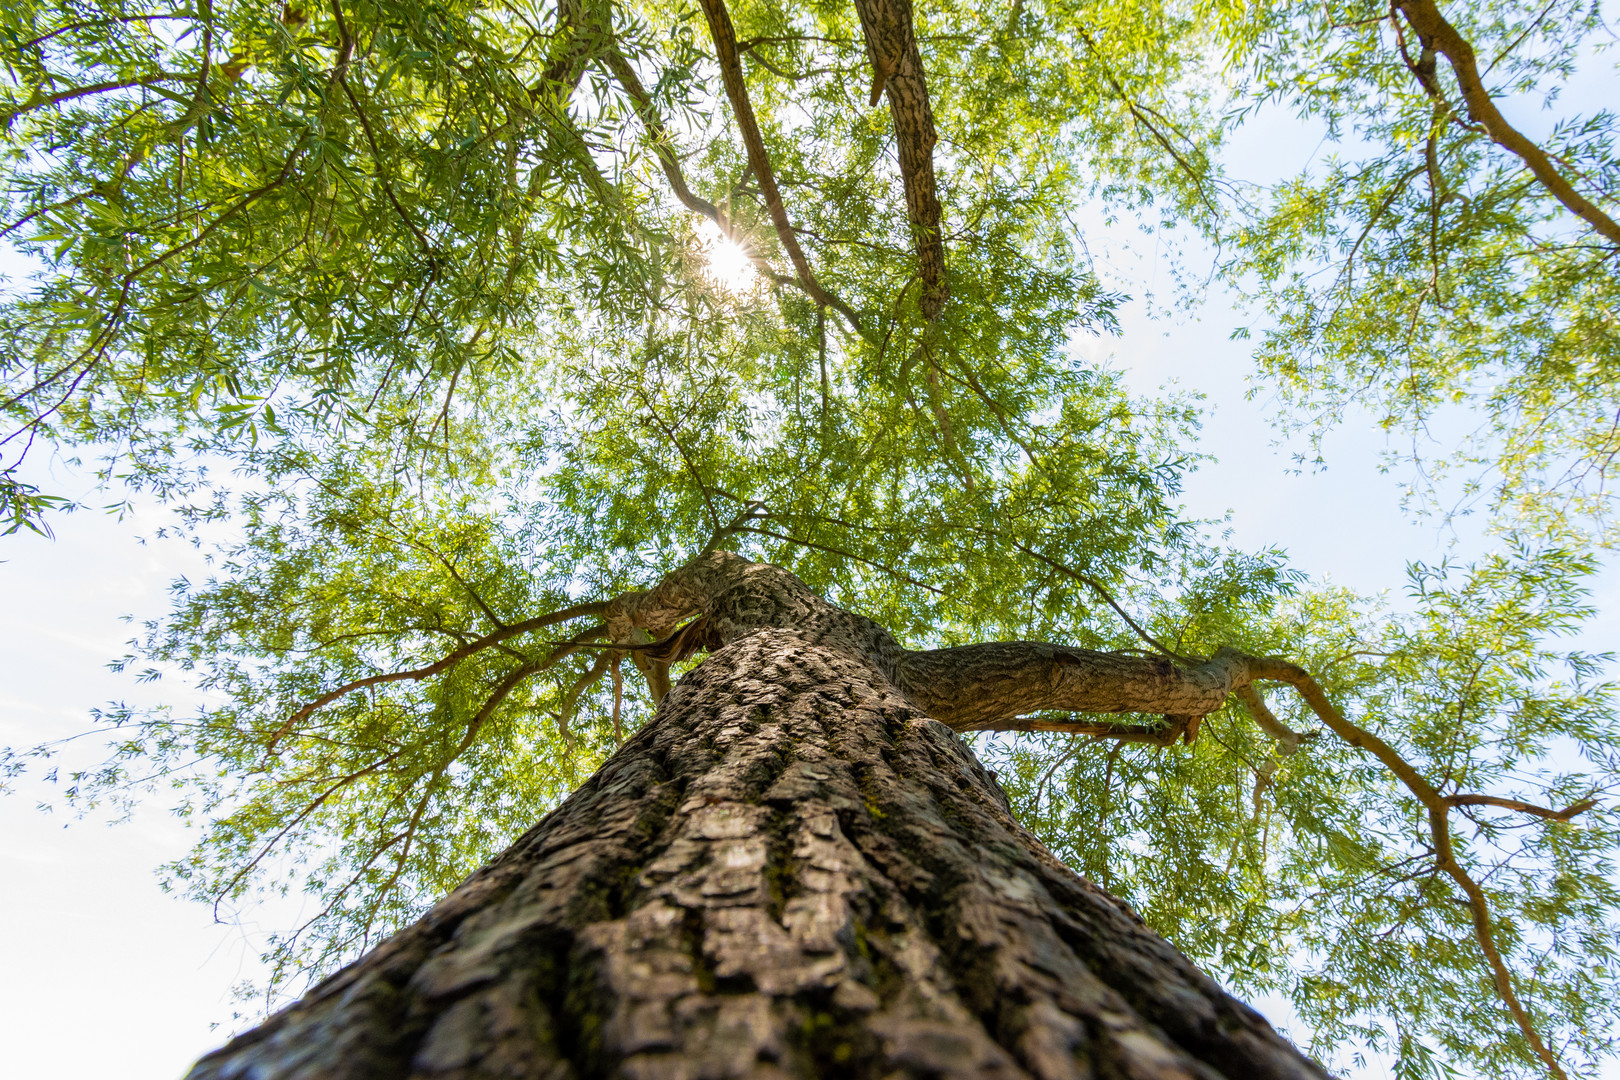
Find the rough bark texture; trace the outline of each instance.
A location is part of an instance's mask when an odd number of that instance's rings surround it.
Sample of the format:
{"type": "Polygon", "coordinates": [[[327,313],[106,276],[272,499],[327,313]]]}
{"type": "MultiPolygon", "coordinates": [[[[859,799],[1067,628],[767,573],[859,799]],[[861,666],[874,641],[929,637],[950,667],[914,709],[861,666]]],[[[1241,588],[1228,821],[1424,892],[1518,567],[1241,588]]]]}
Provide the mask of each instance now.
{"type": "Polygon", "coordinates": [[[848,312],[847,308],[824,290],[815,279],[788,215],[747,90],[734,27],[724,0],[700,0],[709,25],[721,70],[723,83],[746,148],[750,169],[763,196],[776,233],[790,259],[801,287],[819,304],[848,312]]]}
{"type": "Polygon", "coordinates": [[[875,106],[885,90],[889,99],[910,223],[913,228],[923,290],[920,307],[926,320],[936,319],[948,297],[941,230],[941,213],[932,154],[937,136],[918,43],[910,0],[855,0],[873,72],[870,104],[875,106]]]}
{"type": "Polygon", "coordinates": [[[618,619],[655,625],[702,599],[715,652],[666,696],[653,719],[566,803],[410,927],[270,1020],[198,1063],[192,1080],[345,1077],[481,1078],[984,1077],[1320,1078],[1325,1075],[1116,901],[1062,865],[1012,819],[1003,793],[953,730],[926,715],[893,677],[904,654],[880,626],[827,605],[786,572],[720,554],[622,607],[618,619]]]}

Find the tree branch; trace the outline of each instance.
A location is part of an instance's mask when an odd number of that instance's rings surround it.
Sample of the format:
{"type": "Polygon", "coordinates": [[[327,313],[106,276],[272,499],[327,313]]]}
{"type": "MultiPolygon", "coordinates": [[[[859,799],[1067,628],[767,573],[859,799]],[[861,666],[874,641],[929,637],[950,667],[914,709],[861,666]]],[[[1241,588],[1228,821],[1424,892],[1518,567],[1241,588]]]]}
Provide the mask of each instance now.
{"type": "Polygon", "coordinates": [[[945,594],[943,590],[911,576],[888,564],[860,556],[843,549],[771,530],[739,523],[731,527],[733,532],[751,533],[835,555],[877,569],[913,586],[943,597],[945,594]]]}
{"type": "MultiPolygon", "coordinates": [[[[1220,709],[1235,686],[1247,680],[1246,656],[1226,649],[1201,664],[1180,667],[1165,658],[1096,651],[1038,642],[1002,642],[905,653],[897,663],[897,679],[908,696],[934,718],[959,730],[1002,730],[1004,725],[1036,722],[1016,719],[1034,710],[1057,710],[1087,713],[1158,713],[1173,717],[1200,717],[1220,709]]],[[[1080,730],[1072,726],[1007,728],[1011,730],[1080,730]]]]}
{"type": "Polygon", "coordinates": [[[1482,81],[1473,47],[1442,14],[1433,0],[1396,0],[1396,6],[1416,33],[1425,49],[1433,49],[1446,57],[1456,77],[1470,118],[1481,125],[1495,143],[1519,157],[1543,186],[1568,210],[1586,222],[1609,241],[1620,245],[1620,224],[1576,191],[1557,169],[1544,150],[1508,123],[1482,81]]]}
{"type": "Polygon", "coordinates": [[[1289,728],[1278,720],[1266,704],[1257,687],[1250,684],[1237,687],[1234,692],[1258,727],[1280,745],[1280,753],[1269,757],[1257,769],[1252,799],[1255,816],[1259,815],[1265,790],[1270,786],[1282,760],[1296,753],[1304,742],[1306,736],[1289,728]]]}
{"type": "Polygon", "coordinates": [[[1553,810],[1518,800],[1479,794],[1447,796],[1444,801],[1450,807],[1475,806],[1492,806],[1516,811],[1550,820],[1566,822],[1596,806],[1596,798],[1583,799],[1560,810],[1553,810]]]}
{"type": "MultiPolygon", "coordinates": [[[[1128,92],[1092,35],[1082,29],[1077,36],[1098,63],[1106,83],[1129,113],[1136,124],[1146,129],[1154,142],[1170,156],[1177,166],[1193,183],[1199,199],[1216,219],[1220,214],[1219,207],[1206,189],[1207,165],[1199,168],[1174,146],[1172,140],[1160,130],[1160,123],[1175,129],[1175,125],[1168,123],[1160,112],[1139,102],[1128,92]]],[[[1186,135],[1176,128],[1176,133],[1186,139],[1186,135]]]]}
{"type": "MultiPolygon", "coordinates": [[[[1428,815],[1438,868],[1452,878],[1467,898],[1477,942],[1491,972],[1497,992],[1534,1052],[1556,1080],[1566,1080],[1566,1074],[1543,1040],[1514,990],[1511,973],[1496,943],[1493,922],[1484,890],[1458,862],[1450,836],[1449,811],[1452,805],[1473,804],[1500,805],[1514,800],[1497,800],[1488,796],[1463,796],[1469,803],[1453,804],[1381,738],[1347,720],[1308,671],[1290,662],[1274,658],[1248,658],[1250,676],[1288,683],[1294,687],[1322,722],[1353,747],[1367,750],[1396,775],[1425,808],[1428,815]]],[[[1589,808],[1578,803],[1569,809],[1574,813],[1589,808]]],[[[1517,804],[1514,809],[1527,809],[1529,804],[1517,804]]]]}
{"type": "MultiPolygon", "coordinates": [[[[376,176],[388,201],[431,263],[435,256],[434,247],[399,200],[390,181],[383,155],[370,123],[368,114],[349,84],[345,63],[334,68],[334,78],[353,107],[376,166],[376,176]]],[[[333,8],[346,37],[348,32],[338,3],[334,0],[333,8]]]]}
{"type": "Polygon", "coordinates": [[[317,796],[311,800],[245,863],[233,877],[214,894],[213,911],[215,920],[219,922],[218,909],[220,903],[230,896],[285,836],[317,810],[334,794],[360,778],[376,771],[399,757],[402,751],[397,750],[337,779],[317,796]]]}
{"type": "Polygon", "coordinates": [[[451,561],[436,549],[402,532],[401,535],[406,543],[439,562],[468,595],[483,614],[497,630],[505,629],[506,625],[495,613],[478,592],[462,576],[451,561]]]}
{"type": "Polygon", "coordinates": [[[674,150],[673,138],[653,102],[651,96],[626,58],[615,48],[610,48],[604,55],[610,71],[629,97],[643,126],[647,131],[668,183],[679,201],[690,210],[710,219],[729,235],[731,231],[730,223],[717,206],[692,192],[687,183],[674,150]]]}
{"type": "Polygon", "coordinates": [[[746,88],[733,24],[723,0],[699,0],[707,19],[721,69],[724,86],[745,145],[751,170],[758,183],[778,238],[792,263],[801,286],[818,304],[838,310],[859,327],[853,312],[821,286],[812,273],[806,256],[790,223],[746,88]]]}
{"type": "Polygon", "coordinates": [[[920,307],[925,320],[935,321],[948,297],[941,227],[941,212],[932,155],[937,136],[914,27],[910,0],[855,0],[874,76],[868,105],[875,106],[886,89],[895,130],[901,172],[923,288],[920,307]]]}
{"type": "Polygon", "coordinates": [[[176,12],[74,21],[19,44],[10,48],[17,54],[45,43],[63,34],[89,29],[158,21],[195,21],[193,16],[182,11],[176,12]]]}
{"type": "MultiPolygon", "coordinates": [[[[676,197],[687,209],[713,221],[727,238],[735,237],[736,230],[731,217],[714,204],[691,191],[674,151],[673,138],[644,86],[628,61],[615,49],[608,49],[606,59],[611,73],[630,98],[638,117],[647,131],[667,181],[676,197]]],[[[838,311],[858,334],[865,336],[863,324],[852,308],[822,287],[813,277],[791,277],[777,273],[763,255],[746,249],[749,257],[761,274],[777,285],[791,285],[803,291],[818,303],[838,311]]]]}
{"type": "Polygon", "coordinates": [[[112,80],[76,87],[39,98],[37,89],[29,100],[11,108],[0,110],[0,130],[6,130],[16,118],[28,112],[68,102],[83,97],[139,87],[154,90],[171,97],[176,96],[163,89],[163,83],[192,81],[198,77],[192,74],[169,72],[160,73],[142,78],[112,80]]]}
{"type": "Polygon", "coordinates": [[[1046,556],[1016,540],[1009,540],[1014,547],[1062,574],[1093,589],[1127,624],[1137,637],[1157,651],[1172,658],[1188,662],[1187,658],[1170,649],[1140,626],[1115,600],[1110,591],[1094,578],[1070,567],[1066,564],[1046,556]]]}
{"type": "Polygon", "coordinates": [[[606,651],[591,666],[576,679],[565,693],[556,716],[560,735],[566,740],[570,740],[569,720],[576,713],[579,699],[585,691],[607,673],[609,667],[614,661],[614,654],[606,651]]]}
{"type": "Polygon", "coordinates": [[[624,736],[621,718],[621,714],[623,695],[623,687],[621,667],[622,656],[613,653],[611,671],[613,691],[612,722],[616,746],[622,745],[624,741],[624,736]]]}
{"type": "Polygon", "coordinates": [[[277,728],[267,741],[266,753],[274,754],[279,741],[317,710],[349,693],[372,686],[397,681],[419,681],[449,670],[472,655],[517,635],[584,616],[604,613],[609,607],[609,602],[594,602],[577,605],[500,628],[452,651],[434,663],[413,669],[383,673],[352,681],[324,694],[303,706],[277,728]]]}
{"type": "Polygon", "coordinates": [[[589,55],[596,42],[581,32],[586,28],[582,0],[558,0],[558,34],[566,34],[567,39],[535,83],[527,89],[532,100],[538,98],[543,94],[555,92],[565,100],[573,94],[587,69],[589,55]]]}

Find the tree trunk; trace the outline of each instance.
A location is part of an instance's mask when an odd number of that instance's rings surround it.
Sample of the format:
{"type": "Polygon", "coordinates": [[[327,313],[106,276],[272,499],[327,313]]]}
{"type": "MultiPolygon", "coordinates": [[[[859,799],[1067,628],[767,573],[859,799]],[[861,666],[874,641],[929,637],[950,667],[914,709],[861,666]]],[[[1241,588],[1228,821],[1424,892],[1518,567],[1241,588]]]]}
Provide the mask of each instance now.
{"type": "Polygon", "coordinates": [[[192,1080],[342,1077],[484,1078],[977,1077],[1312,1077],[1325,1076],[1248,1007],[1228,996],[1123,905],[1065,867],[1011,817],[1005,795],[951,728],[927,716],[897,682],[898,645],[877,625],[827,605],[786,572],[717,554],[711,577],[637,595],[620,618],[701,608],[712,654],[665,696],[654,718],[570,799],[413,925],[193,1068],[192,1080]]]}

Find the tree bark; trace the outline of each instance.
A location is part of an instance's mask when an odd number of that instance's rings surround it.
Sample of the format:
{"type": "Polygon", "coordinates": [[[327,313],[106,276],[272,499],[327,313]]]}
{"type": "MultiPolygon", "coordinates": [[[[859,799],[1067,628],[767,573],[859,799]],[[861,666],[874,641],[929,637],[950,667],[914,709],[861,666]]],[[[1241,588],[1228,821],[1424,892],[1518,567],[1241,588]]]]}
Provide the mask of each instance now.
{"type": "MultiPolygon", "coordinates": [[[[908,657],[927,656],[938,671],[932,700],[943,703],[950,650],[907,654],[879,625],[828,605],[787,572],[718,553],[615,605],[609,624],[664,630],[697,608],[711,655],[664,697],[653,719],[571,798],[423,917],[290,1007],[197,1063],[191,1078],[626,1078],[945,1077],[1322,1078],[1325,1074],[1153,932],[1127,907],[1065,867],[1011,817],[1006,797],[953,729],[926,714],[908,657]]],[[[1018,643],[979,655],[1004,664],[1018,643]]],[[[1038,682],[1052,681],[1050,652],[1038,682]]]]}
{"type": "Polygon", "coordinates": [[[899,162],[922,286],[920,308],[925,320],[932,322],[940,313],[949,295],[945,274],[940,205],[932,151],[938,139],[909,0],[855,0],[873,73],[869,105],[874,106],[886,90],[895,128],[899,162]]]}

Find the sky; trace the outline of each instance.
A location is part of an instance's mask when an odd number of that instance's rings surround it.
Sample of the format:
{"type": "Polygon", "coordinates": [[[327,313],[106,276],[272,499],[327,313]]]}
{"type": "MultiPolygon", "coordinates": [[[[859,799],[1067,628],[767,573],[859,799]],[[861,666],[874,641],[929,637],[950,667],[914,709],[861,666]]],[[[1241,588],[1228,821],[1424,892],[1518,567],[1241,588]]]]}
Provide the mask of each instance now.
{"type": "MultiPolygon", "coordinates": [[[[57,800],[59,792],[30,775],[0,805],[0,922],[7,936],[0,954],[0,1032],[7,1075],[67,1080],[115,1076],[130,1080],[174,1078],[222,1036],[214,1024],[231,1025],[230,987],[252,974],[254,950],[246,947],[244,927],[214,925],[211,911],[161,892],[153,869],[187,850],[191,837],[158,806],[142,807],[127,823],[109,826],[100,814],[83,821],[35,809],[40,799],[57,800]]],[[[57,519],[54,542],[30,535],[6,537],[0,570],[0,745],[23,746],[75,734],[89,727],[89,710],[112,700],[183,700],[188,692],[174,683],[139,687],[105,668],[132,634],[122,615],[163,611],[169,580],[201,570],[199,554],[178,544],[138,543],[138,530],[155,526],[160,515],[148,512],[123,520],[86,512],[57,519]]]]}
{"type": "MultiPolygon", "coordinates": [[[[297,917],[293,906],[215,914],[162,891],[154,868],[183,854],[194,838],[156,803],[143,806],[122,824],[38,810],[39,801],[56,801],[60,791],[29,774],[0,805],[0,1038],[8,1076],[77,1079],[169,1080],[238,1027],[231,987],[257,978],[257,941],[297,917]]],[[[1120,369],[1131,389],[1148,395],[1167,385],[1206,396],[1202,450],[1216,457],[1191,477],[1184,502],[1197,517],[1229,517],[1232,543],[1240,548],[1283,547],[1293,567],[1363,592],[1401,595],[1407,559],[1433,561],[1450,552],[1476,550],[1484,540],[1411,519],[1400,509],[1399,473],[1383,473],[1384,436],[1354,418],[1325,439],[1326,470],[1295,472],[1291,458],[1299,443],[1277,445],[1268,393],[1248,399],[1250,362],[1244,343],[1230,340],[1231,330],[1249,319],[1217,288],[1194,316],[1154,318],[1141,298],[1126,306],[1121,337],[1077,342],[1077,352],[1120,369]]],[[[26,746],[83,732],[92,709],[111,701],[165,702],[184,712],[197,703],[196,693],[172,679],[144,685],[107,670],[136,628],[122,619],[161,614],[172,579],[208,573],[200,551],[153,536],[164,520],[161,509],[139,503],[123,518],[86,511],[54,519],[55,539],[20,534],[0,543],[0,745],[26,746]]],[[[1115,228],[1087,236],[1100,263],[1137,297],[1169,291],[1155,239],[1115,228]]],[[[1319,139],[1295,128],[1286,138],[1257,129],[1252,153],[1233,156],[1263,170],[1283,171],[1319,152],[1319,139]]],[[[1620,649],[1620,585],[1612,571],[1601,579],[1595,601],[1606,614],[1589,629],[1584,644],[1593,649],[1620,649]]],[[[54,475],[66,493],[86,492],[89,483],[73,469],[38,452],[30,467],[54,475]]],[[[1281,1002],[1256,1003],[1281,1027],[1290,1019],[1281,1002]]],[[[1386,1064],[1373,1060],[1357,1080],[1383,1080],[1386,1064]]],[[[67,752],[91,761],[94,746],[67,752]]],[[[1605,1080],[1620,1080],[1618,1065],[1605,1072],[1605,1080]]]]}

